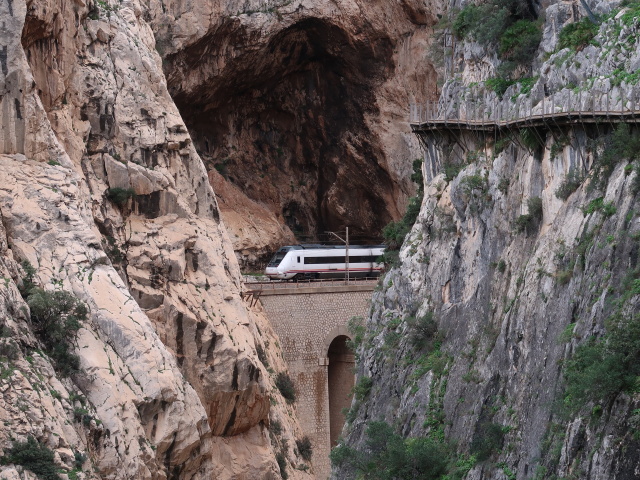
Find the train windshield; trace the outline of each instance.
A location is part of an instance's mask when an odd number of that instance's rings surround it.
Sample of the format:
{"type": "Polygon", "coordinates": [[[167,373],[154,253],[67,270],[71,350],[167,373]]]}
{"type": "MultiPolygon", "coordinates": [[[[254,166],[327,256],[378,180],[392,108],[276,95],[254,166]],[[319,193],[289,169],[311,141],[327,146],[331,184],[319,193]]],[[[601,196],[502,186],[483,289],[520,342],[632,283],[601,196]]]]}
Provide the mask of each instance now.
{"type": "Polygon", "coordinates": [[[268,267],[275,267],[279,266],[279,265],[286,255],[289,250],[289,248],[284,247],[280,249],[279,249],[274,256],[270,261],[267,266],[268,267]]]}

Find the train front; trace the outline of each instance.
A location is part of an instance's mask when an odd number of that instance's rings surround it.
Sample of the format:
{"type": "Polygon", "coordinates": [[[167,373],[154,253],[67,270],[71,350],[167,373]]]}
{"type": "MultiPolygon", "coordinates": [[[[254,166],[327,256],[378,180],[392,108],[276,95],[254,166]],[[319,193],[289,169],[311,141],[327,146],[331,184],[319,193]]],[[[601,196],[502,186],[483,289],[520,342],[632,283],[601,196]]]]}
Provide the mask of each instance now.
{"type": "Polygon", "coordinates": [[[285,274],[284,262],[283,261],[291,248],[292,247],[282,247],[277,251],[273,257],[269,262],[265,270],[265,274],[271,279],[281,279],[281,280],[289,278],[289,276],[285,274]]]}

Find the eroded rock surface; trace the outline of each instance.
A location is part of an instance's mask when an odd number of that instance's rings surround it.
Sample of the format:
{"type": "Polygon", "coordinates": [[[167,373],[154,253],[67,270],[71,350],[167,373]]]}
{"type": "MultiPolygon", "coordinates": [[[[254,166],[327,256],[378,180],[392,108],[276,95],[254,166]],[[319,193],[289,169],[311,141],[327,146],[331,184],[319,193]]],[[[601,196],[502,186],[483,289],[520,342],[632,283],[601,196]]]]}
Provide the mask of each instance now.
{"type": "MultiPolygon", "coordinates": [[[[239,268],[204,167],[166,87],[152,29],[145,21],[147,6],[137,1],[109,2],[13,1],[0,5],[7,28],[0,31],[0,44],[7,46],[2,61],[2,139],[0,161],[1,260],[4,279],[1,324],[11,332],[12,355],[0,355],[1,375],[0,418],[13,428],[0,431],[0,448],[6,451],[13,441],[32,436],[55,451],[66,470],[80,469],[90,478],[278,478],[280,468],[274,455],[281,453],[291,478],[310,478],[313,473],[293,448],[301,434],[293,410],[275,389],[271,373],[287,369],[277,351],[277,340],[259,312],[253,312],[242,299],[239,268]],[[27,260],[36,270],[36,283],[44,288],[69,291],[89,307],[89,320],[83,324],[72,350],[80,357],[80,372],[63,379],[54,369],[31,332],[28,308],[15,287],[26,273],[16,265],[27,260]],[[75,451],[87,456],[80,466],[74,463],[75,451]],[[273,420],[279,421],[279,434],[268,431],[273,420]],[[264,354],[259,359],[256,344],[264,354]]],[[[14,467],[3,467],[1,476],[17,474],[14,467]]]]}
{"type": "MultiPolygon", "coordinates": [[[[282,244],[290,238],[289,231],[311,238],[328,230],[340,230],[346,225],[363,241],[379,240],[379,231],[392,219],[398,219],[414,187],[409,180],[411,160],[419,156],[419,149],[406,124],[407,105],[415,98],[426,98],[435,88],[435,74],[427,55],[429,36],[439,8],[438,2],[364,2],[347,0],[335,2],[186,2],[167,6],[155,1],[150,2],[151,21],[168,78],[169,89],[209,170],[215,169],[253,201],[262,204],[285,228],[278,240],[282,244]]],[[[234,233],[236,251],[248,250],[246,231],[256,231],[255,222],[236,217],[228,224],[234,233]]],[[[255,256],[274,234],[271,221],[257,234],[255,256]]]]}
{"type": "MultiPolygon", "coordinates": [[[[609,136],[616,127],[558,120],[536,128],[506,129],[488,138],[472,130],[426,134],[424,199],[419,217],[400,252],[399,266],[386,274],[364,333],[357,376],[371,387],[365,398],[352,404],[352,423],[344,430],[345,444],[361,449],[366,445],[366,425],[382,418],[403,437],[428,437],[437,442],[446,437],[453,465],[466,465],[463,477],[470,480],[568,478],[599,480],[635,478],[640,471],[637,429],[638,390],[618,387],[601,394],[604,384],[592,370],[583,370],[591,396],[581,397],[568,390],[572,361],[580,357],[588,366],[590,360],[576,355],[589,341],[608,344],[617,322],[638,322],[640,294],[630,283],[637,280],[640,221],[638,217],[638,164],[634,153],[621,154],[609,136]],[[416,318],[432,329],[428,334],[416,331],[416,318]],[[523,140],[528,132],[537,139],[529,143],[523,140]],[[607,150],[617,152],[607,165],[607,150]],[[540,207],[534,214],[531,199],[540,207]]],[[[556,2],[546,10],[543,39],[537,60],[541,66],[529,94],[515,84],[499,99],[484,81],[496,72],[497,56],[470,42],[460,42],[460,75],[445,85],[439,107],[463,121],[471,108],[499,109],[506,118],[543,112],[579,111],[632,109],[636,81],[620,77],[620,72],[638,70],[638,17],[624,20],[624,12],[603,22],[595,39],[583,48],[563,49],[546,58],[543,53],[556,50],[557,34],[572,19],[570,3],[556,2]]],[[[629,143],[638,138],[638,131],[617,130],[629,143]]],[[[352,470],[335,469],[335,478],[354,478],[352,470]]],[[[610,9],[609,2],[587,2],[595,9],[610,9]]],[[[635,336],[633,326],[619,335],[635,336]]],[[[636,347],[629,347],[626,354],[637,355],[636,347]]]]}

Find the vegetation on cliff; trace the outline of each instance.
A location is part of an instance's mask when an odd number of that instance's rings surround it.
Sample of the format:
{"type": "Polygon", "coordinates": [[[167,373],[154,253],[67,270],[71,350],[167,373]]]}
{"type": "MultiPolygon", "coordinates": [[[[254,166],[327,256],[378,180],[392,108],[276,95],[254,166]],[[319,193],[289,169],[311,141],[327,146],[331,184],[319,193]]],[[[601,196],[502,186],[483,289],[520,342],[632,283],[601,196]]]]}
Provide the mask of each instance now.
{"type": "MultiPolygon", "coordinates": [[[[639,214],[640,138],[636,126],[602,121],[593,124],[548,124],[489,134],[452,128],[442,132],[426,152],[429,193],[413,229],[404,238],[402,263],[383,278],[375,307],[359,333],[359,379],[344,439],[332,456],[338,472],[350,472],[351,478],[402,478],[425,455],[437,455],[442,470],[425,474],[425,478],[452,478],[452,467],[462,458],[474,478],[591,479],[632,478],[640,464],[636,452],[640,436],[640,319],[639,214]],[[419,312],[433,314],[435,336],[428,348],[416,348],[411,320],[419,312]],[[414,457],[408,446],[415,441],[425,449],[414,457]],[[446,230],[441,219],[445,210],[454,226],[446,230]]],[[[480,86],[480,91],[506,111],[524,103],[535,116],[552,95],[556,106],[572,98],[572,108],[630,109],[637,81],[633,67],[640,59],[637,2],[625,2],[628,11],[600,13],[601,26],[587,19],[558,28],[571,12],[565,4],[555,4],[546,18],[544,51],[536,59],[546,62],[524,92],[512,86],[536,55],[533,45],[521,67],[508,68],[511,41],[527,49],[528,39],[541,38],[542,22],[505,6],[518,2],[490,1],[466,6],[445,19],[459,39],[475,41],[456,48],[480,63],[477,44],[483,45],[500,76],[480,86]],[[583,104],[574,103],[579,93],[583,104]]],[[[487,74],[478,64],[471,64],[445,85],[442,106],[475,101],[475,85],[463,85],[463,79],[487,74]]]]}

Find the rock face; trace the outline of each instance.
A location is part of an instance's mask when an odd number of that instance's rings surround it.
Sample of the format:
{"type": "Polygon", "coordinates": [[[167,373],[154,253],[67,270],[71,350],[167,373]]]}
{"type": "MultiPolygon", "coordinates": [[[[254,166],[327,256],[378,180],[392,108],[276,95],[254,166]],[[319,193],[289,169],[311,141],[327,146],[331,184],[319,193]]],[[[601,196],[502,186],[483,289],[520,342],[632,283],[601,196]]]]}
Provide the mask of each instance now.
{"type": "MultiPolygon", "coordinates": [[[[418,144],[406,125],[407,104],[415,98],[424,98],[434,90],[435,73],[426,57],[429,33],[439,7],[435,2],[402,1],[397,3],[351,0],[311,2],[297,0],[292,2],[182,2],[168,6],[151,0],[150,14],[170,91],[184,117],[196,147],[210,171],[216,170],[250,199],[262,205],[272,216],[263,233],[258,229],[253,255],[260,255],[273,235],[273,219],[284,226],[278,240],[282,244],[291,238],[291,231],[303,239],[350,226],[352,234],[362,241],[378,241],[382,227],[400,215],[414,187],[409,180],[411,160],[419,156],[418,144]]],[[[236,252],[249,249],[245,231],[256,231],[255,221],[238,217],[227,224],[232,229],[236,252]]]]}
{"type": "MultiPolygon", "coordinates": [[[[145,5],[135,0],[119,2],[9,1],[1,4],[0,13],[5,28],[0,32],[1,63],[0,202],[0,266],[5,282],[1,290],[0,416],[8,428],[0,429],[0,448],[6,452],[13,442],[32,436],[53,450],[59,466],[97,478],[278,478],[282,467],[294,478],[310,478],[309,468],[293,448],[301,434],[293,410],[279,394],[269,373],[286,370],[266,319],[242,301],[239,268],[204,167],[167,89],[145,5]],[[90,313],[72,347],[80,360],[80,372],[63,378],[43,352],[29,320],[29,309],[16,289],[25,273],[17,265],[25,260],[35,268],[35,283],[47,290],[66,290],[86,304],[90,313]],[[268,431],[274,420],[279,424],[278,433],[268,431]]],[[[21,467],[3,467],[0,476],[13,476],[21,467]]]]}
{"type": "MultiPolygon", "coordinates": [[[[567,367],[592,336],[599,338],[614,331],[616,323],[638,317],[640,294],[628,283],[638,278],[638,164],[620,154],[605,168],[606,149],[617,148],[606,139],[612,125],[544,126],[533,131],[540,139],[529,149],[521,131],[484,141],[472,132],[439,133],[429,137],[425,160],[425,195],[419,217],[400,252],[400,264],[382,279],[382,291],[377,294],[359,353],[358,377],[372,382],[366,399],[352,403],[351,422],[344,431],[346,445],[364,448],[366,424],[383,418],[404,437],[436,437],[441,432],[456,445],[462,459],[493,442],[489,455],[469,461],[467,479],[551,478],[610,479],[635,478],[640,470],[637,433],[638,394],[625,390],[598,400],[567,396],[567,367]],[[432,313],[439,333],[431,342],[416,342],[415,318],[428,318],[432,313]],[[442,168],[459,162],[460,172],[446,177],[442,168]],[[491,437],[488,430],[495,427],[499,433],[491,437]],[[536,217],[531,205],[541,205],[536,217]]],[[[540,66],[540,76],[528,95],[519,93],[520,85],[507,90],[501,103],[486,88],[486,104],[500,104],[503,113],[525,104],[534,113],[543,111],[542,101],[587,110],[608,104],[611,110],[631,109],[635,80],[619,77],[621,71],[636,71],[640,49],[637,39],[638,18],[626,20],[622,14],[603,23],[593,43],[580,51],[560,50],[540,66]]],[[[461,73],[460,80],[445,85],[440,107],[473,101],[479,89],[464,83],[487,79],[479,63],[495,66],[489,54],[461,73]]],[[[560,2],[547,9],[542,51],[553,51],[563,22],[569,20],[568,6],[560,2]]],[[[335,478],[353,478],[348,470],[335,469],[335,478]]],[[[460,46],[466,54],[478,46],[460,46]]]]}

